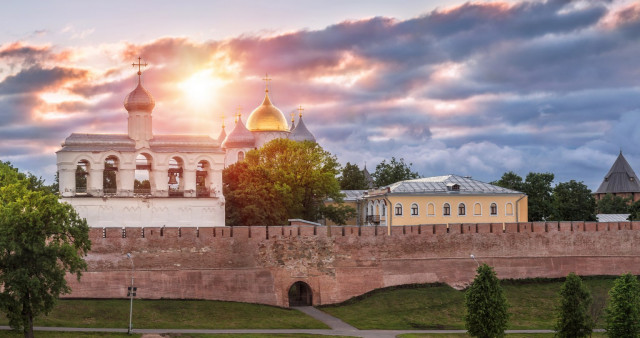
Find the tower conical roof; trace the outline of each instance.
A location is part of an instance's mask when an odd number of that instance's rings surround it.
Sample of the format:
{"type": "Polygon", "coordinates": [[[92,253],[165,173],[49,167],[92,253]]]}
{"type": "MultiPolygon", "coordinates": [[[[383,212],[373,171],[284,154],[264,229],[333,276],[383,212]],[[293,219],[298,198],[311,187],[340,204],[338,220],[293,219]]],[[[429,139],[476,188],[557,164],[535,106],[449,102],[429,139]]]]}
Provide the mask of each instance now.
{"type": "Polygon", "coordinates": [[[219,135],[217,140],[221,143],[225,141],[227,135],[225,130],[225,126],[223,125],[221,129],[221,131],[219,135]]]}
{"type": "Polygon", "coordinates": [[[298,123],[295,127],[291,132],[289,136],[289,139],[296,141],[309,141],[316,142],[316,140],[314,136],[307,128],[303,121],[302,116],[299,117],[298,123]]]}
{"type": "Polygon", "coordinates": [[[597,189],[596,193],[600,194],[613,193],[640,192],[640,183],[638,182],[638,178],[633,170],[622,154],[621,151],[613,165],[605,177],[599,188],[597,189]]]}
{"type": "Polygon", "coordinates": [[[238,121],[235,125],[233,130],[228,134],[222,145],[223,148],[255,148],[255,138],[253,134],[246,128],[239,116],[238,121]]]}

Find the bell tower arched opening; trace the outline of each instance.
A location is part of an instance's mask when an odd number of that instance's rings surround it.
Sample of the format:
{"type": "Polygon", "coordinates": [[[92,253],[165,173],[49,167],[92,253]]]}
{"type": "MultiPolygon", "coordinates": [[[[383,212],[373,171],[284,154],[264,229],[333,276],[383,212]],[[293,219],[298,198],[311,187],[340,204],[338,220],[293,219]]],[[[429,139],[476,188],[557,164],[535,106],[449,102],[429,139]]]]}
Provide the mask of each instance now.
{"type": "Polygon", "coordinates": [[[177,156],[170,159],[169,164],[168,176],[169,196],[172,197],[184,197],[184,190],[183,167],[183,160],[177,156]]]}
{"type": "Polygon", "coordinates": [[[298,281],[291,286],[288,292],[289,304],[290,307],[295,306],[313,306],[313,299],[311,287],[307,283],[300,281],[298,281]]]}
{"type": "Polygon", "coordinates": [[[104,163],[103,184],[103,191],[105,195],[113,195],[117,194],[118,189],[119,185],[119,177],[118,173],[119,167],[119,159],[115,156],[110,156],[105,159],[104,163]]]}
{"type": "Polygon", "coordinates": [[[86,160],[82,160],[77,163],[76,169],[75,180],[75,188],[76,196],[88,195],[88,177],[90,170],[90,163],[86,160]]]}

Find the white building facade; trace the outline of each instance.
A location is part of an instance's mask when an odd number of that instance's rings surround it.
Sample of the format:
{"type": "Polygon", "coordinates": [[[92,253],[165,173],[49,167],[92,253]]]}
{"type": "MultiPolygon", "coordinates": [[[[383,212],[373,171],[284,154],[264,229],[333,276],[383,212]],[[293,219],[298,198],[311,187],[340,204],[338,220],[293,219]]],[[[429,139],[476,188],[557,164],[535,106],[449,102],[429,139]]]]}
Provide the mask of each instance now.
{"type": "Polygon", "coordinates": [[[72,134],[65,140],[57,154],[57,163],[61,200],[72,205],[91,227],[110,227],[115,226],[138,227],[177,226],[182,227],[225,226],[224,197],[222,193],[222,171],[224,167],[225,152],[220,146],[220,142],[205,135],[153,135],[152,130],[152,111],[156,103],[151,94],[142,87],[140,70],[138,86],[125,98],[124,105],[128,113],[128,134],[72,134]]]}

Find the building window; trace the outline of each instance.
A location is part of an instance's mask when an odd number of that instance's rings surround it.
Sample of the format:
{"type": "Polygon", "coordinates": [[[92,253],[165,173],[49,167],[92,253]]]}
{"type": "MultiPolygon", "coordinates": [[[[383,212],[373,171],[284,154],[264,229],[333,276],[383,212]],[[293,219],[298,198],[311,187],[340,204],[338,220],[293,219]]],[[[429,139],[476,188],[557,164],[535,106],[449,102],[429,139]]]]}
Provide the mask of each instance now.
{"type": "Polygon", "coordinates": [[[244,161],[245,156],[244,152],[240,151],[238,153],[238,162],[240,162],[244,161]]]}
{"type": "Polygon", "coordinates": [[[383,204],[382,207],[382,216],[386,216],[386,205],[383,204]]]}
{"type": "Polygon", "coordinates": [[[507,216],[509,216],[513,215],[513,204],[511,203],[507,203],[505,207],[505,212],[507,216]]]}
{"type": "Polygon", "coordinates": [[[490,211],[492,216],[496,216],[498,212],[497,209],[497,205],[496,203],[492,203],[490,207],[490,211]]]}
{"type": "Polygon", "coordinates": [[[443,207],[443,215],[446,216],[450,216],[451,213],[450,206],[448,203],[445,203],[443,207]]]}
{"type": "Polygon", "coordinates": [[[466,215],[466,207],[464,203],[460,203],[458,207],[458,214],[459,216],[463,216],[466,215]]]}
{"type": "Polygon", "coordinates": [[[435,205],[433,203],[429,203],[427,206],[427,216],[435,216],[435,205]]]}
{"type": "Polygon", "coordinates": [[[474,206],[474,215],[477,216],[481,216],[482,214],[482,207],[480,203],[475,203],[474,206]]]}
{"type": "Polygon", "coordinates": [[[403,210],[402,204],[399,204],[399,203],[395,205],[395,215],[400,216],[401,216],[403,212],[402,208],[403,210]]]}
{"type": "Polygon", "coordinates": [[[411,205],[411,215],[413,216],[417,216],[419,211],[418,209],[418,205],[414,203],[414,204],[411,205]]]}

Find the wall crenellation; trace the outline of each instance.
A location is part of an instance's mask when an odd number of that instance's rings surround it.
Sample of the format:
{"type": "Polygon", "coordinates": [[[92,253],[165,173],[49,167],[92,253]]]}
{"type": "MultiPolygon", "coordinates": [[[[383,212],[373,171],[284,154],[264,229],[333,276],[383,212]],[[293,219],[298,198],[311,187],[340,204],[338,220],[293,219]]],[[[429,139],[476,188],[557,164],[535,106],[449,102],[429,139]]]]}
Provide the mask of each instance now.
{"type": "Polygon", "coordinates": [[[91,228],[89,236],[91,240],[106,239],[156,238],[161,239],[190,238],[230,238],[241,239],[248,238],[267,239],[275,237],[323,236],[334,237],[366,237],[389,236],[393,237],[462,234],[471,234],[478,233],[482,234],[523,233],[580,232],[595,232],[633,230],[640,230],[640,221],[628,222],[544,222],[496,223],[432,224],[392,227],[389,234],[387,227],[325,226],[262,226],[240,227],[201,227],[197,228],[189,227],[123,227],[91,228]]]}
{"type": "Polygon", "coordinates": [[[124,227],[91,228],[92,249],[87,256],[88,269],[79,283],[72,275],[67,279],[73,291],[69,297],[106,298],[125,297],[132,266],[125,253],[131,253],[135,264],[135,276],[140,298],[192,298],[252,302],[283,306],[288,306],[288,290],[294,283],[303,281],[313,290],[313,305],[336,303],[378,288],[407,284],[442,282],[458,287],[465,287],[473,278],[477,264],[469,257],[472,253],[479,262],[493,266],[500,278],[562,277],[571,272],[583,275],[614,275],[627,272],[640,274],[640,222],[595,223],[591,222],[529,222],[525,223],[434,224],[392,227],[390,231],[385,227],[325,226],[185,227],[124,227]]]}

